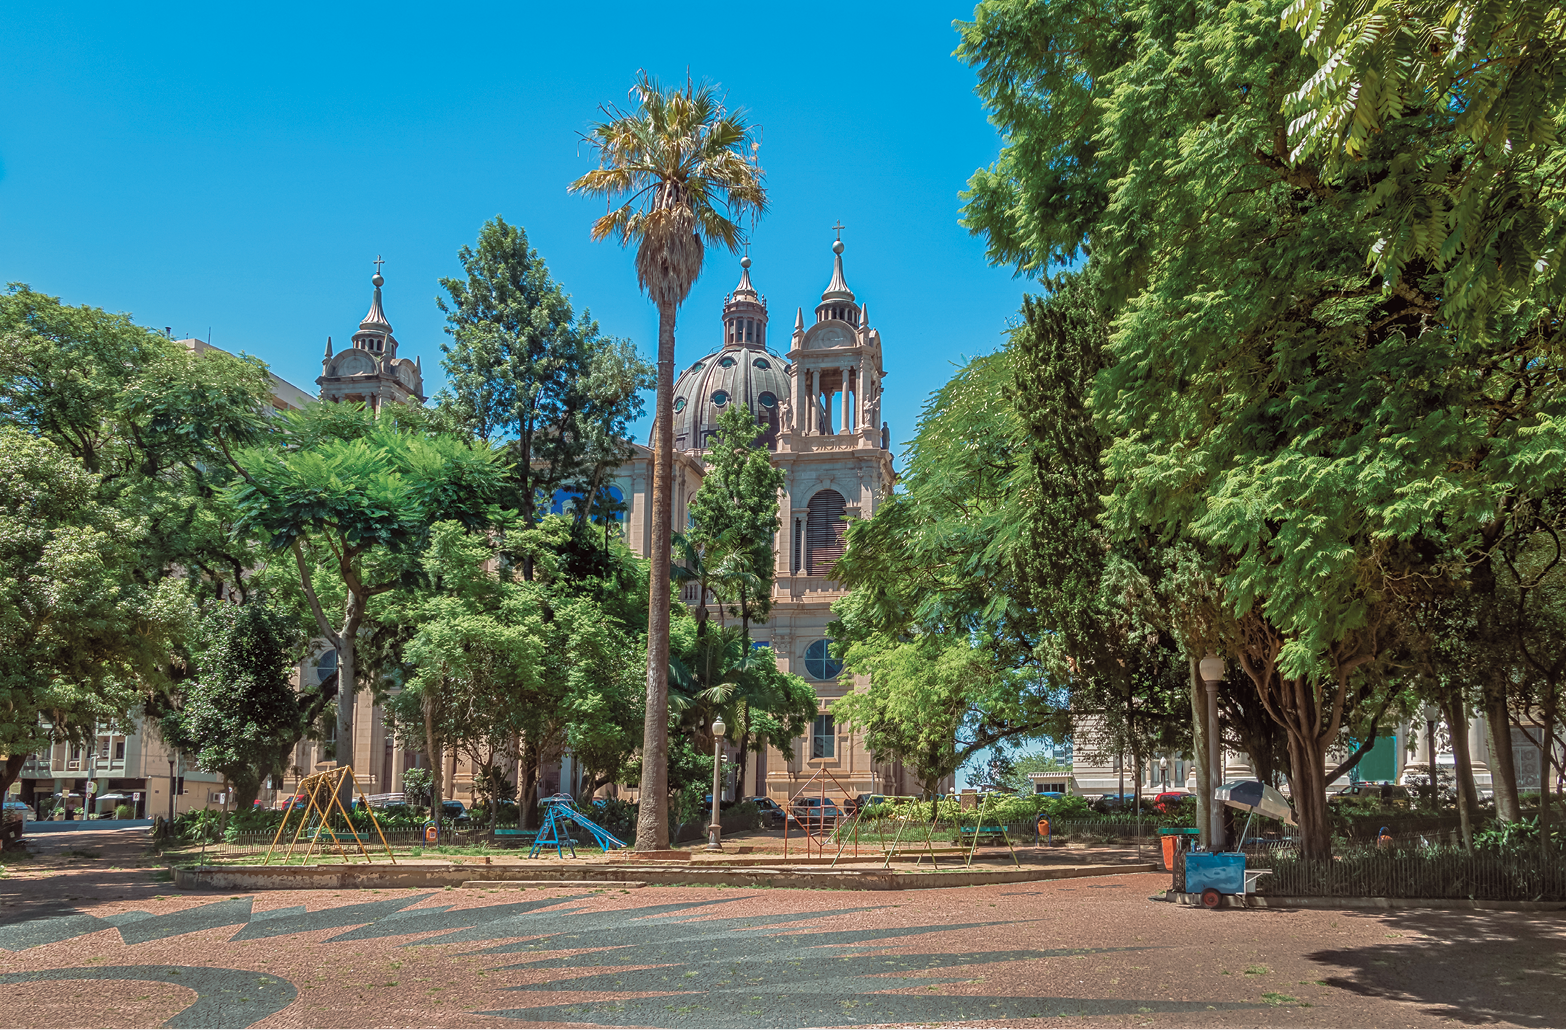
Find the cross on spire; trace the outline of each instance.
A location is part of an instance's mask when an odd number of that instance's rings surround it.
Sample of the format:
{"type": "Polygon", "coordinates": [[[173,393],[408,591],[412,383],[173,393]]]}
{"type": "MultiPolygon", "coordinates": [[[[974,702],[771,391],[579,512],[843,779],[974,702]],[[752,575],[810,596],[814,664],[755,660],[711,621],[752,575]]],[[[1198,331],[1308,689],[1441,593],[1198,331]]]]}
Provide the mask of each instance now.
{"type": "Polygon", "coordinates": [[[379,254],[376,259],[371,263],[375,264],[377,270],[376,274],[379,275],[381,271],[381,267],[384,263],[384,261],[379,254]]]}
{"type": "Polygon", "coordinates": [[[836,232],[836,237],[839,241],[841,238],[841,231],[846,227],[839,221],[833,227],[836,232]]]}

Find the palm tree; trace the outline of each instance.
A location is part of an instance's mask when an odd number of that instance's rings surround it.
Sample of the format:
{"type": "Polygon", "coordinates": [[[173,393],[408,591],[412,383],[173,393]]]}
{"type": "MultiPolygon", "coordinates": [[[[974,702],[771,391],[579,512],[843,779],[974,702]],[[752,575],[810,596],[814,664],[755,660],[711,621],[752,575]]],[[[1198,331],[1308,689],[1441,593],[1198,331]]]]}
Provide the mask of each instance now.
{"type": "Polygon", "coordinates": [[[745,240],[741,221],[758,218],[766,208],[765,176],[755,157],[759,142],[741,111],[727,111],[713,86],[691,84],[667,91],[641,72],[632,91],[637,106],[629,111],[604,107],[606,118],[587,133],[586,141],[599,152],[600,166],[571,183],[570,191],[605,197],[610,209],[591,226],[594,241],[617,236],[623,247],[635,244],[638,283],[659,311],[647,677],[647,698],[636,850],[664,850],[669,841],[667,768],[670,572],[672,516],[672,400],[676,315],[700,273],[707,245],[713,242],[736,252],[745,240]]]}

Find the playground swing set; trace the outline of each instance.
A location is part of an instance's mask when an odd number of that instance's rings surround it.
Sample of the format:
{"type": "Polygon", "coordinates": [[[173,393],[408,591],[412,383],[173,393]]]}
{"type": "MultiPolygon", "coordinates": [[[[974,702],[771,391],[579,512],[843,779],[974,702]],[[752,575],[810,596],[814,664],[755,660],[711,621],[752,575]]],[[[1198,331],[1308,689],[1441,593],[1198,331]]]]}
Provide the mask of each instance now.
{"type": "MultiPolygon", "coordinates": [[[[349,850],[343,846],[343,836],[350,839],[368,863],[373,861],[365,843],[367,836],[354,827],[353,819],[342,803],[342,788],[347,782],[350,799],[357,790],[359,800],[389,860],[395,865],[395,859],[364,792],[359,789],[352,769],[349,765],[304,777],[300,782],[295,796],[308,798],[286,852],[281,860],[285,865],[291,858],[302,834],[309,841],[300,859],[306,862],[320,844],[323,856],[327,850],[322,838],[330,838],[331,844],[347,863],[351,861],[349,850]],[[342,816],[347,829],[340,832],[331,827],[333,809],[342,816]]],[[[298,804],[290,802],[262,864],[268,864],[286,829],[298,804]]]]}
{"type": "MultiPolygon", "coordinates": [[[[818,769],[791,798],[784,822],[784,861],[788,860],[790,823],[797,824],[805,837],[805,857],[810,858],[813,844],[818,856],[824,857],[826,848],[835,838],[837,846],[830,868],[835,868],[852,839],[854,860],[859,857],[859,829],[865,807],[857,807],[847,827],[837,827],[835,818],[828,827],[826,785],[828,778],[847,797],[850,791],[829,772],[818,769]],[[797,810],[808,811],[815,808],[814,819],[809,814],[802,823],[792,814],[797,810]],[[802,798],[816,800],[815,806],[799,804],[802,798]],[[813,799],[810,793],[812,786],[817,788],[813,799]]],[[[963,865],[970,868],[980,839],[998,836],[1007,847],[1016,866],[1020,869],[1020,860],[1003,823],[990,828],[984,825],[984,816],[990,800],[986,797],[980,807],[975,824],[970,831],[959,816],[957,831],[959,843],[968,836],[968,847],[935,848],[934,835],[941,822],[938,812],[925,828],[922,840],[908,840],[909,847],[903,847],[903,833],[914,823],[919,805],[909,805],[898,819],[891,846],[881,845],[884,853],[883,868],[889,868],[892,858],[906,854],[917,854],[916,868],[927,854],[934,868],[938,869],[937,852],[949,855],[966,853],[963,865]]]]}

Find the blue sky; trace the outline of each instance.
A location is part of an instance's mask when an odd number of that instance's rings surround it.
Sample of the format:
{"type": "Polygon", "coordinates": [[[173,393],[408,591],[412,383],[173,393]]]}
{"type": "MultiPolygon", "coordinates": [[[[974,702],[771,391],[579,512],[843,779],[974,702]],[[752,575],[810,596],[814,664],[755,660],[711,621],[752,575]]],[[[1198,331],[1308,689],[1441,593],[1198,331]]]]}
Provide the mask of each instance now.
{"type": "MultiPolygon", "coordinates": [[[[495,213],[523,226],[575,303],[650,355],[656,343],[656,313],[636,289],[630,254],[586,237],[601,203],[566,195],[565,184],[592,165],[578,139],[604,102],[623,102],[638,67],[670,81],[690,73],[716,81],[761,127],[772,209],[753,235],[753,277],[779,322],[816,303],[830,276],[832,224],[843,221],[847,277],[883,334],[888,372],[885,410],[897,442],[909,438],[922,403],[963,358],[994,349],[1027,284],[985,263],[982,244],[958,225],[959,192],[974,169],[993,160],[1000,143],[973,93],[973,74],[955,59],[953,22],[973,9],[963,4],[688,4],[653,18],[645,5],[272,6],[18,5],[8,12],[0,61],[0,281],[21,281],[73,303],[91,303],[266,359],[277,373],[312,392],[326,336],[345,342],[368,307],[372,258],[385,256],[386,307],[406,355],[422,355],[428,381],[438,379],[443,320],[434,303],[438,277],[459,272],[456,254],[495,213]]],[[[735,258],[714,254],[681,317],[678,358],[683,365],[718,346],[721,298],[739,278],[735,258]]]]}

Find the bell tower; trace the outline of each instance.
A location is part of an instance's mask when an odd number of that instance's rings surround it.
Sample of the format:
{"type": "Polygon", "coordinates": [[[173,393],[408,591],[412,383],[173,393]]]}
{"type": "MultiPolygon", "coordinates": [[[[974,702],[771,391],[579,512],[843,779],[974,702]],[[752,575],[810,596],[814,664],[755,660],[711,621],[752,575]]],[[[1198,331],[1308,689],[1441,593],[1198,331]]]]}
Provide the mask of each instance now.
{"type": "Polygon", "coordinates": [[[379,256],[374,263],[377,270],[372,279],[373,292],[370,309],[353,335],[351,348],[334,354],[329,336],[322,363],[323,371],[317,382],[321,389],[320,399],[327,401],[364,403],[377,413],[386,402],[423,404],[421,360],[397,357],[398,343],[383,308],[382,289],[384,281],[379,268],[384,262],[379,256]]]}

